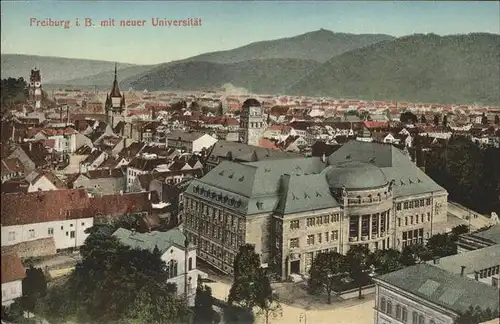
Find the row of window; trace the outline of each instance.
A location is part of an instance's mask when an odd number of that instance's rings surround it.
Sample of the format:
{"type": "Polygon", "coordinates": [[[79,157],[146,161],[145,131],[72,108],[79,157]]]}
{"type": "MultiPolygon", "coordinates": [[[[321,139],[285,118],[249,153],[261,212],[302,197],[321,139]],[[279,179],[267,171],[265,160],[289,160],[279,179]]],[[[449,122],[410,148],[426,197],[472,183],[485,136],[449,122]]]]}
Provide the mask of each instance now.
{"type": "MultiPolygon", "coordinates": [[[[8,234],[8,241],[15,241],[16,239],[16,232],[11,230],[8,234]]],[[[29,229],[28,232],[28,238],[35,238],[35,230],[33,229],[29,229]]],[[[75,238],[75,231],[66,231],[66,236],[70,236],[70,238],[75,238]]],[[[48,228],[48,235],[53,237],[54,233],[54,229],[55,228],[52,227],[48,228]]],[[[61,231],[63,231],[65,226],[61,226],[61,231]]],[[[81,226],[85,226],[85,225],[84,221],[83,223],[82,221],[81,226]]],[[[70,224],[70,227],[73,227],[73,224],[70,224]]]]}
{"type": "MultiPolygon", "coordinates": [[[[383,313],[392,317],[404,323],[408,323],[408,311],[406,307],[399,304],[397,304],[395,308],[395,312],[394,313],[393,305],[391,300],[387,300],[383,296],[380,300],[379,310],[383,313]]],[[[412,324],[424,324],[426,323],[424,315],[413,310],[412,315],[412,324]]],[[[430,319],[428,324],[436,324],[434,319],[430,319]]]]}
{"type": "MultiPolygon", "coordinates": [[[[431,221],[431,213],[429,212],[428,211],[426,219],[424,214],[411,216],[406,216],[404,219],[404,226],[412,225],[416,224],[423,223],[427,220],[428,222],[431,221]]],[[[399,219],[398,217],[398,227],[401,227],[403,223],[402,220],[401,216],[399,219]]]]}
{"type": "Polygon", "coordinates": [[[232,265],[234,262],[235,255],[232,253],[224,249],[220,246],[214,244],[202,238],[199,241],[199,246],[200,250],[213,256],[221,260],[224,262],[232,265]]]}
{"type": "Polygon", "coordinates": [[[403,207],[404,210],[422,207],[431,205],[431,198],[427,198],[425,199],[419,199],[411,201],[407,201],[402,203],[397,203],[396,208],[399,211],[403,207]]]}
{"type": "MultiPolygon", "coordinates": [[[[317,244],[323,244],[323,238],[325,242],[333,241],[337,241],[339,236],[338,231],[339,230],[335,230],[335,231],[328,232],[308,235],[307,238],[307,245],[309,246],[317,244]],[[315,238],[317,238],[317,241],[315,241],[315,238]]],[[[295,240],[297,240],[296,247],[299,247],[298,239],[295,240]]],[[[292,248],[292,243],[291,246],[292,248]]]]}
{"type": "Polygon", "coordinates": [[[216,224],[223,223],[231,226],[232,227],[236,227],[240,226],[238,217],[230,214],[224,213],[222,209],[215,208],[202,203],[195,200],[186,198],[184,205],[187,210],[191,210],[196,212],[201,213],[201,219],[207,219],[216,224]]]}
{"type": "MultiPolygon", "coordinates": [[[[325,224],[332,223],[340,221],[340,214],[333,214],[331,215],[326,215],[315,217],[311,217],[306,219],[306,226],[308,227],[315,226],[319,226],[325,224]]],[[[293,229],[298,229],[300,226],[300,221],[298,220],[292,220],[290,224],[290,228],[293,229]]]]}

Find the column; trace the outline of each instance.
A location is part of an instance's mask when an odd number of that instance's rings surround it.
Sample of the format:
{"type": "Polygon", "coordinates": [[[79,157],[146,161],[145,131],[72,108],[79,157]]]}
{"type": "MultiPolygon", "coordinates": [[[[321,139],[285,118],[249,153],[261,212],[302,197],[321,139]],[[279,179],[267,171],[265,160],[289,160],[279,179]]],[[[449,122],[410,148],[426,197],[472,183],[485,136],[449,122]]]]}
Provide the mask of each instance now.
{"type": "Polygon", "coordinates": [[[390,218],[390,210],[386,212],[386,232],[389,232],[389,228],[390,228],[389,224],[390,218]]]}
{"type": "Polygon", "coordinates": [[[358,241],[362,240],[361,239],[362,221],[362,217],[360,214],[358,217],[358,241]]]}
{"type": "Polygon", "coordinates": [[[381,217],[382,219],[381,215],[382,217],[381,213],[378,213],[377,218],[378,216],[378,229],[377,231],[380,237],[381,232],[380,227],[381,229],[381,217]]]}
{"type": "Polygon", "coordinates": [[[372,226],[373,216],[371,213],[369,216],[369,238],[371,241],[372,237],[372,226]]]}

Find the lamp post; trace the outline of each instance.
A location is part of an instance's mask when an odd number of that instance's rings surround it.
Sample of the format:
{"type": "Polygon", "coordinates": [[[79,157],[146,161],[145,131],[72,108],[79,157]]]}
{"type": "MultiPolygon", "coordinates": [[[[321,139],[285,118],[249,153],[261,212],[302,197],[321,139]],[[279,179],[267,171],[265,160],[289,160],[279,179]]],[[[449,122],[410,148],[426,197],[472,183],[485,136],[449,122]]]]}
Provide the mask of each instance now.
{"type": "Polygon", "coordinates": [[[305,313],[301,313],[299,317],[299,323],[302,323],[302,319],[304,320],[304,324],[307,324],[307,317],[305,313]]]}

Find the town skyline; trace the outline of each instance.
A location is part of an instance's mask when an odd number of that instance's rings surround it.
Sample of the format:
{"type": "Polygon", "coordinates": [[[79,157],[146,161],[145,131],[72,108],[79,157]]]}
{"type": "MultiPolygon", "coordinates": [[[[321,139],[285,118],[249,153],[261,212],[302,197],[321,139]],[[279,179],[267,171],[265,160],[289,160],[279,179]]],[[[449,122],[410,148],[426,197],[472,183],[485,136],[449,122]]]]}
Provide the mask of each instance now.
{"type": "Polygon", "coordinates": [[[1,36],[2,54],[20,54],[111,61],[134,64],[155,64],[178,60],[204,53],[234,49],[255,42],[291,37],[320,29],[324,29],[339,33],[366,34],[385,34],[397,37],[421,33],[432,33],[440,35],[463,34],[480,32],[500,34],[500,22],[499,4],[494,2],[471,3],[463,2],[316,2],[287,2],[278,4],[274,1],[253,3],[189,2],[130,2],[127,7],[113,2],[86,2],[58,3],[57,14],[48,8],[47,1],[34,3],[22,2],[2,2],[2,31],[1,36]],[[83,26],[85,17],[92,19],[98,25],[101,20],[146,20],[144,27],[104,27],[88,28],[75,26],[76,17],[83,26]],[[177,27],[151,27],[152,18],[172,20],[201,19],[201,26],[177,27]],[[33,18],[40,20],[62,20],[71,22],[69,28],[29,25],[33,18]],[[131,42],[136,45],[138,50],[130,50],[131,42]],[[29,43],[25,41],[25,35],[31,35],[29,43]],[[260,17],[242,19],[241,12],[247,17],[260,17]]]}

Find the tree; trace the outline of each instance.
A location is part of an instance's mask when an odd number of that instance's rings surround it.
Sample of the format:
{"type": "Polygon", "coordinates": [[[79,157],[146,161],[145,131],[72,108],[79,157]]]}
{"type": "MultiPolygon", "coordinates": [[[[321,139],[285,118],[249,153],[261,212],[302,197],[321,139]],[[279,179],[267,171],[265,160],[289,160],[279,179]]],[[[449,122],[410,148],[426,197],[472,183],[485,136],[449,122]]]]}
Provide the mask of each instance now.
{"type": "Polygon", "coordinates": [[[459,225],[458,225],[452,228],[452,235],[454,235],[458,237],[460,235],[465,234],[469,232],[469,227],[467,225],[463,224],[459,225]]]}
{"type": "Polygon", "coordinates": [[[260,267],[260,259],[254,250],[254,246],[250,244],[246,244],[241,246],[237,255],[236,255],[233,267],[234,271],[234,279],[228,298],[229,305],[234,303],[244,308],[252,309],[256,302],[256,286],[259,278],[258,275],[260,267]]]}
{"type": "Polygon", "coordinates": [[[440,119],[438,115],[435,115],[434,118],[433,122],[434,126],[439,126],[440,120],[440,119]]]}
{"type": "Polygon", "coordinates": [[[356,110],[350,110],[346,112],[345,115],[348,115],[346,116],[351,115],[358,116],[359,118],[359,112],[356,110]]]}
{"type": "Polygon", "coordinates": [[[141,250],[131,249],[120,244],[115,237],[109,235],[107,226],[101,226],[92,229],[82,248],[82,261],[78,263],[65,285],[61,287],[55,287],[49,291],[44,309],[45,316],[52,319],[56,322],[63,322],[62,319],[72,314],[76,315],[79,320],[86,322],[127,322],[131,319],[135,323],[187,323],[192,315],[183,300],[176,299],[176,290],[175,285],[166,282],[167,272],[166,266],[157,248],[152,252],[141,250]]]}
{"type": "Polygon", "coordinates": [[[483,112],[481,122],[481,124],[486,125],[488,124],[488,119],[486,115],[487,114],[483,112]]]}
{"type": "Polygon", "coordinates": [[[203,115],[207,115],[210,111],[211,110],[207,107],[205,106],[204,105],[201,109],[203,115]]]}
{"type": "Polygon", "coordinates": [[[31,267],[26,270],[26,277],[22,281],[22,293],[23,293],[21,301],[22,301],[23,309],[30,312],[34,312],[38,299],[45,296],[47,292],[47,281],[42,269],[31,267]]]}
{"type": "Polygon", "coordinates": [[[442,125],[443,123],[443,127],[447,127],[448,123],[448,116],[446,115],[444,115],[442,125]]]}
{"type": "Polygon", "coordinates": [[[194,318],[193,323],[197,324],[206,323],[212,323],[214,318],[213,301],[212,293],[211,288],[203,284],[200,277],[198,279],[198,286],[196,292],[194,311],[194,318]]]}
{"type": "Polygon", "coordinates": [[[499,313],[498,309],[493,312],[489,307],[484,310],[479,306],[474,307],[471,305],[467,311],[460,315],[458,319],[454,322],[457,324],[472,324],[484,322],[497,318],[499,317],[499,313]]]}
{"type": "Polygon", "coordinates": [[[268,324],[270,319],[273,318],[275,319],[282,316],[282,309],[279,300],[278,296],[272,290],[269,278],[265,275],[264,269],[259,269],[258,279],[257,281],[255,299],[255,304],[259,309],[259,314],[264,316],[265,324],[268,324]]]}
{"type": "Polygon", "coordinates": [[[427,123],[427,121],[425,115],[421,115],[421,123],[425,123],[423,124],[427,123]]]}
{"type": "Polygon", "coordinates": [[[429,238],[427,242],[426,246],[432,253],[433,257],[443,257],[451,255],[456,254],[457,248],[456,242],[453,237],[453,235],[449,235],[445,233],[439,233],[441,234],[436,234],[429,238]]]}
{"type": "Polygon", "coordinates": [[[190,109],[192,112],[196,112],[201,110],[201,108],[199,104],[197,103],[199,102],[193,101],[191,104],[190,109]]]}
{"type": "Polygon", "coordinates": [[[349,265],[349,271],[353,280],[359,288],[358,292],[359,292],[358,298],[361,299],[362,297],[362,286],[366,283],[367,273],[370,268],[370,264],[371,258],[369,257],[370,253],[369,249],[364,245],[355,245],[350,247],[346,255],[347,260],[349,265]]]}
{"type": "Polygon", "coordinates": [[[370,120],[371,118],[369,112],[365,110],[363,110],[359,115],[360,119],[364,120],[367,121],[365,120],[370,120]]]}
{"type": "Polygon", "coordinates": [[[423,244],[419,243],[420,244],[415,244],[407,245],[403,250],[401,254],[400,261],[404,266],[409,266],[426,261],[432,260],[433,256],[431,251],[423,244]]]}
{"type": "Polygon", "coordinates": [[[370,255],[370,263],[373,267],[376,273],[380,275],[395,271],[404,268],[400,261],[401,254],[398,250],[390,249],[385,250],[377,250],[370,255]]]}
{"type": "Polygon", "coordinates": [[[4,114],[6,109],[10,109],[14,108],[17,104],[27,103],[29,93],[28,92],[28,86],[23,77],[17,79],[13,78],[2,79],[1,82],[0,96],[1,100],[0,106],[2,107],[2,115],[4,114]]]}
{"type": "Polygon", "coordinates": [[[418,122],[418,118],[416,115],[409,111],[406,111],[401,114],[400,119],[401,122],[407,124],[415,124],[418,122]]]}
{"type": "Polygon", "coordinates": [[[494,119],[494,123],[497,125],[499,125],[500,123],[500,117],[497,115],[495,115],[494,119]]]}
{"type": "Polygon", "coordinates": [[[327,252],[325,253],[319,253],[314,259],[309,272],[310,277],[308,281],[308,288],[311,293],[318,293],[324,290],[327,294],[328,299],[326,303],[331,304],[331,293],[335,288],[340,286],[345,279],[349,277],[348,271],[349,269],[349,265],[345,256],[335,252],[327,252]]]}

